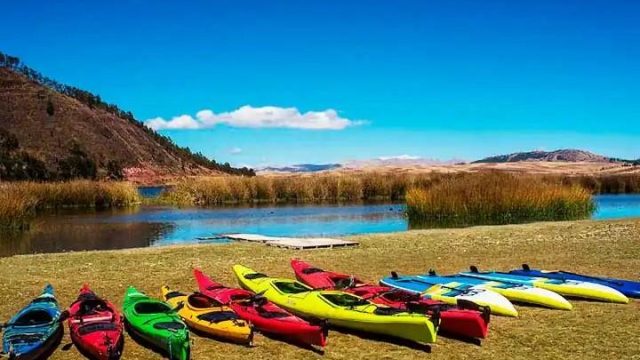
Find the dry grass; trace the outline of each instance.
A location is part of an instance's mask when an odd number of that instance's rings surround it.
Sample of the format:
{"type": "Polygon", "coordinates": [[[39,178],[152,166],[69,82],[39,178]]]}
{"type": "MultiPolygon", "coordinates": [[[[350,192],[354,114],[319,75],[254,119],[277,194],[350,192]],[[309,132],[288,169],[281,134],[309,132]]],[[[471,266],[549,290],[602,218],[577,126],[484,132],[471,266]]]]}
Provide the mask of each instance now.
{"type": "MultiPolygon", "coordinates": [[[[434,268],[443,273],[459,271],[473,263],[483,268],[510,269],[525,261],[544,268],[557,268],[636,279],[640,261],[640,219],[614,222],[585,221],[417,231],[356,237],[362,243],[359,249],[300,251],[278,249],[251,244],[205,245],[114,251],[22,256],[0,259],[0,319],[6,319],[40,291],[45,282],[50,281],[56,287],[62,304],[69,304],[83,282],[88,282],[99,292],[120,305],[126,287],[132,284],[153,295],[159,295],[160,286],[165,284],[186,291],[196,288],[190,270],[196,266],[227,284],[234,284],[230,269],[233,264],[242,263],[276,276],[292,276],[288,263],[290,257],[301,257],[322,267],[359,274],[362,278],[374,281],[394,269],[402,273],[415,273],[434,268]]],[[[521,317],[516,319],[494,317],[491,324],[490,335],[481,347],[441,337],[429,354],[406,347],[331,331],[325,359],[552,359],[632,359],[640,353],[637,328],[640,318],[640,300],[627,305],[618,305],[574,300],[575,311],[566,312],[519,306],[521,317]]],[[[194,359],[305,359],[322,357],[303,349],[259,336],[256,348],[250,349],[194,336],[194,359]]],[[[160,357],[127,338],[124,359],[156,359],[160,357]]],[[[82,359],[74,347],[67,351],[58,350],[51,359],[82,359]]]]}
{"type": "Polygon", "coordinates": [[[30,218],[39,210],[73,207],[91,208],[124,207],[139,203],[141,199],[135,186],[126,182],[103,182],[84,180],[46,183],[30,182],[22,182],[0,183],[0,228],[23,229],[28,226],[30,218]]]}
{"type": "Polygon", "coordinates": [[[590,193],[578,185],[568,186],[555,181],[542,181],[540,177],[535,177],[496,172],[486,173],[459,175],[444,178],[432,186],[411,188],[407,195],[407,213],[412,226],[440,227],[463,226],[482,224],[504,224],[540,221],[587,219],[595,209],[590,193]]]}

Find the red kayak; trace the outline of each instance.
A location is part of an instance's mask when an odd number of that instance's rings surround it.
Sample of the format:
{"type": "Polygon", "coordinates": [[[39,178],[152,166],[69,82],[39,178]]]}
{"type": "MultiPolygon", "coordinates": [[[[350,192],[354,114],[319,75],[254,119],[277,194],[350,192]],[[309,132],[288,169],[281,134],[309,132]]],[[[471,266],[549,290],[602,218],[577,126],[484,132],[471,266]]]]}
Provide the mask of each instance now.
{"type": "Polygon", "coordinates": [[[72,341],[83,354],[90,358],[98,360],[115,360],[121,357],[124,342],[123,331],[123,319],[113,304],[99,297],[86,285],[86,284],[84,284],[76,301],[72,303],[69,309],[69,313],[68,324],[72,341]]]}
{"type": "Polygon", "coordinates": [[[386,305],[393,308],[424,313],[431,315],[439,311],[441,319],[440,329],[450,334],[460,336],[472,338],[486,338],[490,316],[490,310],[469,302],[459,302],[457,307],[437,301],[423,298],[419,295],[389,287],[365,283],[352,276],[323,270],[299,260],[293,259],[291,263],[297,279],[315,289],[336,289],[343,290],[378,304],[386,305]]]}
{"type": "Polygon", "coordinates": [[[198,269],[194,269],[194,275],[201,293],[219,302],[232,308],[240,318],[250,322],[261,332],[289,340],[293,342],[321,347],[325,347],[327,334],[327,327],[314,325],[290,313],[265,299],[265,298],[243,289],[226,287],[219,283],[215,282],[205,275],[198,269]]]}

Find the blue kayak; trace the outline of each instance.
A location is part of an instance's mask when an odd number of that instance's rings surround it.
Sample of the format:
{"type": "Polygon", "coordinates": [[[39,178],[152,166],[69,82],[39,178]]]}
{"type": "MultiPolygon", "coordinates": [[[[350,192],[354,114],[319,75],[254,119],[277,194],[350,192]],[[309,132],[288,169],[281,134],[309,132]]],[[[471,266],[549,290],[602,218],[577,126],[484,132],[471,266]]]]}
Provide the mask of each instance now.
{"type": "Polygon", "coordinates": [[[564,271],[551,271],[531,269],[527,264],[523,264],[522,269],[514,270],[510,271],[511,274],[520,275],[540,277],[551,279],[564,280],[571,280],[595,283],[613,288],[625,295],[629,297],[640,298],[640,281],[633,281],[621,279],[585,275],[564,271]]]}
{"type": "Polygon", "coordinates": [[[63,334],[63,326],[60,319],[61,313],[51,285],[47,285],[44,289],[42,293],[10,319],[4,326],[2,344],[2,354],[12,359],[18,359],[22,360],[31,359],[43,359],[50,355],[60,342],[63,334]]]}

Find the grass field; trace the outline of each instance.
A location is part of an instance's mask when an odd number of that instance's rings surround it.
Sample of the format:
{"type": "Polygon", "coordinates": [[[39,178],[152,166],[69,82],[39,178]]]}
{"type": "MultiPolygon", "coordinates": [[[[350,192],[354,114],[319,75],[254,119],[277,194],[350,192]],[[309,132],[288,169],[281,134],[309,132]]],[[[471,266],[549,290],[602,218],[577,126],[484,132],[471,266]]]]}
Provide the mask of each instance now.
{"type": "MultiPolygon", "coordinates": [[[[114,251],[22,256],[0,259],[0,319],[5,320],[39,292],[45,282],[50,281],[56,287],[62,304],[69,305],[83,282],[88,282],[99,292],[120,305],[125,288],[131,284],[157,297],[163,284],[187,291],[195,288],[190,269],[196,266],[227,284],[235,284],[229,268],[236,263],[241,263],[272,275],[291,276],[288,260],[293,257],[300,257],[319,266],[360,275],[363,279],[375,281],[392,269],[404,273],[415,273],[434,268],[443,273],[459,271],[474,263],[481,268],[509,269],[525,262],[545,268],[562,268],[582,272],[638,279],[640,264],[640,219],[611,222],[584,221],[417,231],[356,237],[362,244],[359,249],[299,251],[272,248],[254,244],[204,245],[114,251]]],[[[638,325],[640,321],[640,301],[636,300],[626,306],[574,300],[574,311],[567,312],[520,306],[520,319],[493,317],[488,339],[480,346],[440,337],[429,354],[406,347],[334,331],[330,333],[325,359],[598,359],[639,359],[638,325]]],[[[256,337],[256,347],[251,349],[194,336],[193,359],[295,359],[322,358],[318,354],[261,336],[256,337]]],[[[157,359],[161,358],[127,338],[124,359],[157,359]]],[[[82,359],[76,349],[63,350],[61,346],[52,359],[82,359]]],[[[67,336],[62,344],[70,343],[67,336]]]]}

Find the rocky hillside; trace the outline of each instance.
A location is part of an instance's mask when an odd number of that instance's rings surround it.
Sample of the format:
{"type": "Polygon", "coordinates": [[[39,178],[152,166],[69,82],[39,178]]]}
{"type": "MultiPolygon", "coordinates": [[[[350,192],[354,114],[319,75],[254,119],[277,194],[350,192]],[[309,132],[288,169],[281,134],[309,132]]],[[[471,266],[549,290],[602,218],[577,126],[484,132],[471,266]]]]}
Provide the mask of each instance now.
{"type": "MultiPolygon", "coordinates": [[[[62,176],[65,164],[76,163],[78,157],[95,164],[95,178],[119,173],[132,180],[144,182],[155,182],[159,179],[179,176],[223,173],[252,175],[253,171],[249,169],[236,169],[227,164],[220,164],[188,149],[179,147],[169,139],[149,129],[134,119],[131,113],[125,112],[110,104],[104,103],[100,97],[76,88],[60,84],[21,64],[18,59],[0,53],[0,133],[9,139],[0,141],[10,142],[12,153],[0,154],[0,158],[11,159],[17,156],[40,160],[53,177],[62,176]]],[[[14,165],[5,161],[5,169],[14,165]]]]}
{"type": "Polygon", "coordinates": [[[542,151],[520,152],[489,157],[473,162],[476,163],[501,163],[527,161],[567,162],[583,162],[606,163],[619,161],[614,159],[582,150],[568,149],[562,149],[560,150],[552,151],[550,152],[542,151]]]}

